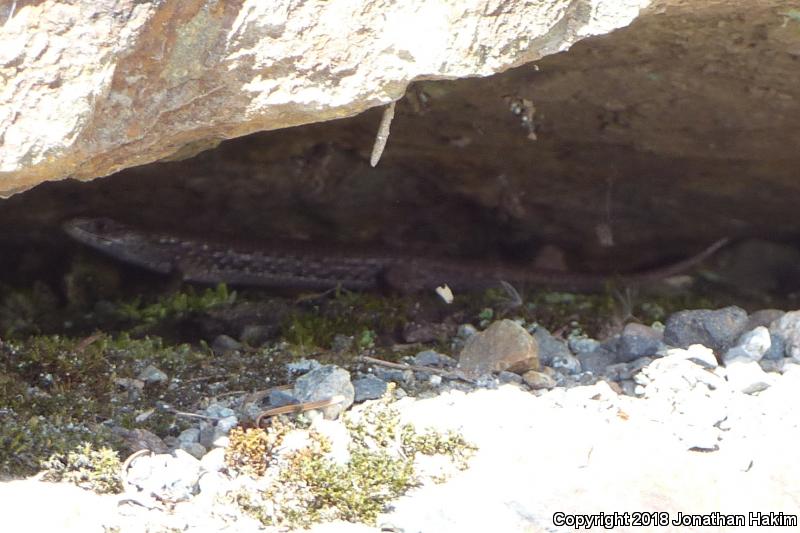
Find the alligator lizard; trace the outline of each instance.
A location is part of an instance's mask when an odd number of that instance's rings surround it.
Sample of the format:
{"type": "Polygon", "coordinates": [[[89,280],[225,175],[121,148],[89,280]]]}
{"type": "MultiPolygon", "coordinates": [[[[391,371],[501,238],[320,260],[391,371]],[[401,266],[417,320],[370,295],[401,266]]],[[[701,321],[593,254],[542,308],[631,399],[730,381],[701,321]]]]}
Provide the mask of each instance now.
{"type": "Polygon", "coordinates": [[[494,286],[501,280],[513,284],[531,284],[590,291],[603,290],[610,280],[630,286],[656,281],[687,271],[710,256],[727,243],[728,238],[720,239],[696,255],[668,266],[626,275],[585,274],[527,268],[522,266],[480,263],[463,260],[423,257],[407,257],[400,254],[365,254],[323,251],[296,247],[278,247],[267,249],[248,248],[160,234],[148,233],[105,218],[78,218],[64,223],[65,231],[76,240],[121,261],[164,274],[179,274],[185,282],[220,283],[314,290],[323,290],[339,286],[346,289],[367,290],[385,287],[403,292],[431,289],[443,284],[459,290],[479,289],[494,286]]]}

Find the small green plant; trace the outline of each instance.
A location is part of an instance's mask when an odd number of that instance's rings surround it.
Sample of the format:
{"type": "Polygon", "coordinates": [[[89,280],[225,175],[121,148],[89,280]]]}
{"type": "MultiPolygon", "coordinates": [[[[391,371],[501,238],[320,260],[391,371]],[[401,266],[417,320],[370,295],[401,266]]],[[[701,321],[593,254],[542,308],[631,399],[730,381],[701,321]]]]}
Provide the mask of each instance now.
{"type": "MultiPolygon", "coordinates": [[[[110,420],[123,427],[138,427],[162,434],[175,424],[175,416],[169,413],[156,412],[144,422],[134,423],[133,413],[153,408],[154,402],[164,398],[165,391],[152,386],[142,390],[122,385],[131,382],[144,367],[151,363],[171,375],[180,377],[195,372],[204,362],[207,354],[194,350],[188,345],[166,346],[157,338],[133,339],[124,334],[115,338],[99,333],[81,339],[50,335],[33,336],[26,339],[0,342],[0,429],[0,474],[27,475],[34,473],[42,460],[54,453],[66,453],[85,440],[100,445],[116,445],[118,441],[101,421],[110,420]]],[[[167,398],[178,405],[187,397],[186,391],[172,391],[166,395],[180,395],[178,401],[167,398]]]]}
{"type": "Polygon", "coordinates": [[[450,431],[443,433],[430,428],[421,433],[416,432],[411,425],[402,426],[402,443],[404,453],[412,456],[416,453],[427,455],[446,455],[451,459],[458,469],[465,470],[468,466],[469,461],[477,449],[474,445],[465,440],[463,436],[456,432],[450,431]]]}
{"type": "Polygon", "coordinates": [[[39,470],[42,460],[57,451],[73,449],[84,441],[95,439],[101,441],[110,437],[82,425],[70,422],[66,423],[61,418],[53,422],[42,416],[32,416],[25,418],[12,409],[0,413],[0,476],[20,476],[31,475],[39,470]]]}
{"type": "Polygon", "coordinates": [[[365,329],[361,333],[358,338],[358,349],[363,350],[369,349],[375,347],[375,342],[377,338],[377,334],[373,330],[365,329]]]}
{"type": "Polygon", "coordinates": [[[491,322],[494,316],[494,310],[488,307],[483,309],[482,309],[478,315],[479,320],[486,323],[491,322]]]}
{"type": "Polygon", "coordinates": [[[48,329],[47,324],[52,325],[59,300],[47,284],[37,282],[29,289],[16,289],[12,290],[5,287],[0,288],[0,336],[7,338],[18,338],[33,334],[38,334],[44,329],[48,329]]]}
{"type": "Polygon", "coordinates": [[[230,442],[225,452],[225,462],[232,471],[255,478],[263,475],[268,467],[272,450],[280,441],[288,428],[276,420],[271,427],[266,431],[259,428],[250,428],[244,429],[240,427],[232,429],[229,435],[230,442]]]}
{"type": "Polygon", "coordinates": [[[407,322],[408,309],[411,305],[410,300],[402,297],[382,297],[365,293],[354,293],[343,291],[333,298],[314,305],[296,309],[284,319],[281,329],[283,339],[302,350],[310,350],[320,348],[329,348],[337,336],[351,336],[356,339],[356,347],[361,350],[372,348],[379,334],[393,333],[407,322]]]}
{"type": "Polygon", "coordinates": [[[236,300],[236,292],[228,290],[226,284],[220,284],[213,288],[206,289],[199,293],[191,286],[184,291],[177,292],[163,297],[153,304],[143,305],[139,297],[130,302],[118,304],[116,312],[120,319],[136,323],[151,325],[170,319],[179,319],[193,313],[201,313],[220,306],[233,304],[236,300]]]}
{"type": "MultiPolygon", "coordinates": [[[[441,434],[431,430],[418,434],[411,425],[400,425],[399,413],[391,405],[391,392],[384,398],[365,407],[356,414],[348,413],[345,417],[345,426],[349,431],[351,440],[349,461],[343,464],[334,461],[326,455],[332,447],[328,440],[311,430],[309,445],[276,462],[270,459],[257,464],[269,464],[264,473],[273,480],[267,489],[259,493],[239,491],[228,495],[243,511],[267,525],[291,528],[306,527],[321,521],[340,520],[373,524],[389,502],[420,482],[414,467],[416,454],[445,454],[451,457],[458,468],[466,468],[468,460],[475,448],[456,433],[441,434]],[[271,474],[273,466],[278,470],[271,474]]],[[[253,448],[259,460],[263,455],[263,437],[259,437],[257,443],[253,448]]]]}
{"type": "Polygon", "coordinates": [[[96,449],[89,443],[83,443],[75,449],[66,453],[59,453],[51,455],[42,465],[44,481],[64,481],[72,483],[80,487],[100,493],[116,494],[122,492],[123,486],[120,473],[121,469],[121,463],[116,452],[106,447],[96,449]]]}
{"type": "Polygon", "coordinates": [[[280,481],[282,487],[292,487],[302,505],[285,509],[284,515],[276,523],[285,522],[289,525],[307,527],[318,521],[337,519],[353,522],[373,523],[389,501],[401,495],[416,484],[412,462],[395,457],[383,451],[371,451],[360,449],[352,451],[348,465],[338,465],[318,453],[306,450],[298,452],[293,456],[289,468],[283,469],[280,481]]]}

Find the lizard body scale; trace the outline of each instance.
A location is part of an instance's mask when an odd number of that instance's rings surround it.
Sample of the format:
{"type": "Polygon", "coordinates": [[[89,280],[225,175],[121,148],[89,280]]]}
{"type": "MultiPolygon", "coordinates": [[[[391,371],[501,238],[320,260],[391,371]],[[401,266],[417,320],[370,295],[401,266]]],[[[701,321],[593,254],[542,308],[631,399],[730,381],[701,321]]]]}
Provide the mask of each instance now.
{"type": "Polygon", "coordinates": [[[720,239],[699,253],[680,262],[651,270],[625,275],[586,274],[544,270],[515,266],[423,257],[407,257],[400,254],[363,254],[306,250],[295,247],[262,249],[229,246],[225,244],[144,232],[105,218],[79,218],[65,222],[64,229],[74,239],[118,260],[163,274],[178,273],[184,281],[202,283],[219,283],[313,290],[323,290],[339,286],[346,289],[369,290],[385,286],[403,292],[431,289],[443,284],[459,290],[479,289],[494,286],[501,280],[510,283],[541,285],[587,291],[603,290],[611,280],[630,286],[641,285],[685,272],[709,257],[727,243],[729,239],[720,239]]]}

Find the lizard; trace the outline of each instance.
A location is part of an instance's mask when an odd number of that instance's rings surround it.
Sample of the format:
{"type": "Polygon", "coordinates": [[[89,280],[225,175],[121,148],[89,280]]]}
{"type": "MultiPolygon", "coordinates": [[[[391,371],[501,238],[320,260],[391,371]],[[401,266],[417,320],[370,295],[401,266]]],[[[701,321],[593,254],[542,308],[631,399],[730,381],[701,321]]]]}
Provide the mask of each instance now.
{"type": "Polygon", "coordinates": [[[238,285],[311,290],[325,290],[338,287],[351,290],[371,290],[387,288],[407,293],[430,289],[446,284],[455,290],[472,290],[492,287],[502,281],[513,284],[532,284],[581,291],[603,291],[611,281],[628,286],[639,286],[683,273],[698,265],[728,243],[728,238],[719,239],[695,255],[673,264],[639,272],[621,275],[591,274],[538,269],[517,265],[486,263],[448,258],[424,257],[409,257],[400,253],[358,253],[339,250],[326,251],[316,248],[278,246],[273,248],[256,248],[148,232],[105,218],[74,218],[62,224],[67,234],[77,241],[116,259],[157,273],[178,275],[186,282],[209,284],[223,283],[238,285]]]}

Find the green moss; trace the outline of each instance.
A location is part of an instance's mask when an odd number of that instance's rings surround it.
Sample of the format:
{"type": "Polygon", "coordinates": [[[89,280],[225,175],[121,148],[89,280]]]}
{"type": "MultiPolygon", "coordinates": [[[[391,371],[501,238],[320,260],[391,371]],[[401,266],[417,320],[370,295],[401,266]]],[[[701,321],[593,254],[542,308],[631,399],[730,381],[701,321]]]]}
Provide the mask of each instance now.
{"type": "Polygon", "coordinates": [[[477,449],[474,445],[465,440],[462,435],[452,430],[444,433],[430,428],[419,434],[411,425],[406,425],[401,428],[403,450],[406,455],[412,455],[419,453],[426,455],[447,455],[460,470],[467,469],[469,461],[477,449]]]}
{"type": "Polygon", "coordinates": [[[358,447],[366,449],[374,449],[375,447],[386,448],[393,446],[397,441],[399,433],[398,427],[400,422],[399,412],[391,404],[395,384],[390,383],[382,399],[367,406],[358,412],[357,416],[351,413],[345,415],[344,422],[350,434],[354,444],[358,447]]]}
{"type": "Polygon", "coordinates": [[[190,314],[206,312],[215,308],[226,305],[232,305],[236,299],[236,292],[228,290],[226,284],[220,284],[212,289],[206,289],[199,292],[193,287],[188,287],[181,291],[161,297],[155,303],[144,305],[140,297],[130,302],[121,302],[117,304],[115,312],[118,318],[133,323],[151,325],[167,320],[174,320],[182,318],[190,314]]]}
{"type": "Polygon", "coordinates": [[[52,328],[57,320],[58,299],[50,288],[45,283],[37,282],[29,289],[11,289],[5,288],[0,289],[0,338],[19,338],[27,335],[38,334],[45,330],[52,328]]]}
{"type": "MultiPolygon", "coordinates": [[[[267,489],[258,494],[239,491],[229,496],[240,508],[266,525],[291,528],[307,527],[319,521],[341,520],[373,524],[389,502],[418,484],[418,476],[414,468],[416,454],[444,454],[452,458],[459,468],[465,468],[474,448],[456,433],[441,434],[431,430],[418,434],[411,425],[401,425],[399,414],[391,405],[391,394],[387,394],[383,400],[370,404],[354,415],[349,412],[344,421],[351,437],[350,460],[345,464],[335,463],[325,455],[331,448],[330,441],[312,431],[310,445],[277,462],[270,458],[270,448],[275,449],[280,441],[268,444],[269,432],[258,435],[254,429],[234,434],[241,445],[230,463],[238,469],[246,463],[245,471],[253,472],[251,458],[255,458],[256,470],[269,476],[273,467],[279,469],[272,477],[267,489]]],[[[274,435],[284,435],[288,428],[280,424],[274,435]]]]}
{"type": "Polygon", "coordinates": [[[101,426],[87,425],[68,419],[56,416],[51,419],[44,416],[31,416],[27,418],[10,409],[3,409],[0,413],[0,476],[22,476],[34,474],[40,467],[42,460],[54,453],[64,453],[87,441],[100,445],[120,443],[101,426]]]}
{"type": "Polygon", "coordinates": [[[243,429],[239,427],[232,429],[229,435],[230,442],[225,451],[225,461],[231,471],[253,477],[258,477],[264,474],[270,461],[271,454],[280,443],[285,435],[293,426],[284,423],[278,417],[267,430],[256,428],[243,429]]]}
{"type": "Polygon", "coordinates": [[[44,481],[65,481],[95,492],[115,494],[122,492],[123,488],[121,476],[121,464],[117,453],[106,446],[95,450],[91,443],[83,443],[67,453],[59,453],[51,455],[47,460],[42,462],[43,476],[44,481]]]}
{"type": "Polygon", "coordinates": [[[604,293],[577,293],[558,291],[529,291],[524,293],[524,305],[510,310],[504,307],[502,294],[498,290],[487,291],[482,297],[471,300],[469,307],[475,315],[475,322],[488,326],[488,317],[499,318],[511,314],[529,323],[536,322],[551,331],[567,328],[574,331],[580,331],[592,337],[602,337],[619,328],[629,321],[637,321],[648,324],[657,321],[662,321],[674,311],[690,308],[715,308],[726,304],[721,301],[715,301],[701,294],[680,292],[660,294],[654,293],[640,293],[630,290],[618,290],[610,285],[604,293]]]}
{"type": "Polygon", "coordinates": [[[309,350],[319,347],[331,345],[334,335],[339,334],[347,334],[342,328],[348,325],[346,320],[342,317],[330,317],[324,316],[317,310],[310,312],[294,312],[287,318],[282,326],[283,336],[286,341],[298,347],[302,350],[309,350]]]}
{"type": "Polygon", "coordinates": [[[69,271],[64,274],[63,285],[68,307],[75,310],[84,310],[91,309],[95,302],[102,300],[110,301],[120,297],[121,277],[117,264],[112,261],[92,255],[80,253],[76,255],[70,263],[69,271]]]}
{"type": "Polygon", "coordinates": [[[143,390],[123,388],[118,384],[119,378],[134,379],[147,364],[153,364],[171,375],[195,375],[209,356],[186,345],[164,346],[160,339],[132,339],[125,335],[113,338],[102,333],[81,340],[54,335],[31,337],[25,340],[0,343],[0,404],[4,407],[0,429],[0,463],[7,474],[24,475],[32,473],[40,461],[55,452],[62,453],[82,441],[119,446],[119,441],[111,435],[103,420],[125,427],[142,427],[163,436],[169,431],[179,429],[173,413],[155,411],[144,423],[134,424],[136,414],[153,409],[158,401],[170,401],[179,406],[181,401],[191,401],[199,394],[192,390],[166,390],[165,386],[147,386],[143,390]]]}
{"type": "Polygon", "coordinates": [[[395,296],[385,297],[373,294],[341,291],[334,298],[309,306],[299,308],[289,314],[282,324],[281,330],[284,340],[304,351],[322,348],[330,348],[336,335],[353,336],[356,340],[356,347],[360,350],[372,348],[380,335],[392,335],[408,321],[409,309],[412,305],[413,300],[405,297],[395,296]]]}
{"type": "Polygon", "coordinates": [[[241,509],[266,525],[294,528],[307,527],[322,521],[342,520],[372,524],[389,501],[403,494],[416,483],[412,460],[391,455],[384,450],[367,450],[357,447],[351,450],[350,461],[345,465],[336,464],[324,455],[330,448],[330,443],[324,438],[312,433],[311,446],[293,453],[283,465],[268,489],[258,494],[239,492],[231,495],[232,499],[238,503],[241,509]]]}
{"type": "Polygon", "coordinates": [[[345,422],[355,445],[362,449],[389,448],[395,447],[400,441],[403,455],[412,459],[418,452],[425,455],[446,455],[461,469],[465,469],[476,448],[455,431],[443,432],[430,428],[420,432],[410,424],[401,425],[399,412],[392,406],[392,390],[395,386],[391,383],[389,389],[382,399],[372,403],[361,410],[355,419],[352,414],[345,417],[345,422]]]}
{"type": "Polygon", "coordinates": [[[370,451],[358,449],[351,452],[351,458],[347,465],[338,465],[319,454],[305,450],[295,454],[289,468],[283,470],[280,480],[282,487],[292,487],[302,505],[287,507],[274,523],[295,526],[307,527],[316,522],[336,519],[374,524],[377,517],[389,501],[403,494],[416,484],[412,462],[388,455],[385,451],[370,451]]]}

